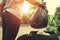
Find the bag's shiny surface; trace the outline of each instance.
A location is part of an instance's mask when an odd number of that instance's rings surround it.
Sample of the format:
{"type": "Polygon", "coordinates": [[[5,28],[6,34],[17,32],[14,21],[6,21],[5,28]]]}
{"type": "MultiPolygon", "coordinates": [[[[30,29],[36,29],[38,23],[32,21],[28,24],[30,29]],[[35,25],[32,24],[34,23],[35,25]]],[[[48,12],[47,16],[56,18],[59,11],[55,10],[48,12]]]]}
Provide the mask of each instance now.
{"type": "Polygon", "coordinates": [[[30,21],[31,27],[36,28],[43,28],[47,26],[48,21],[48,17],[46,12],[47,11],[41,8],[38,8],[37,10],[32,17],[30,21]]]}

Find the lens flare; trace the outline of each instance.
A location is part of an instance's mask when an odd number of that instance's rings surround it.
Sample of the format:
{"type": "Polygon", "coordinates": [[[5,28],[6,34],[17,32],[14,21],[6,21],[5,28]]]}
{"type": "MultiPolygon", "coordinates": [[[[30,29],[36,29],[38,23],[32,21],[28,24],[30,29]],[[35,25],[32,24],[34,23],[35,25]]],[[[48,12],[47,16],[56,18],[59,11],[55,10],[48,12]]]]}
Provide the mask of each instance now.
{"type": "Polygon", "coordinates": [[[29,13],[29,12],[31,5],[29,2],[25,1],[24,0],[23,6],[22,4],[21,11],[24,13],[29,13]]]}

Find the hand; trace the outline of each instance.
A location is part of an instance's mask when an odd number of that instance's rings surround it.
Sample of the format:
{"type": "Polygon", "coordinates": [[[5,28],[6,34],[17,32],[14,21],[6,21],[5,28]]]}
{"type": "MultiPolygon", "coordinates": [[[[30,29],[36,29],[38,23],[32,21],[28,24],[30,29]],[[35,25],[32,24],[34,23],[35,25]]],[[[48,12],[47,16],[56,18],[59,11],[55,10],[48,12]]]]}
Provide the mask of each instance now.
{"type": "Polygon", "coordinates": [[[46,2],[42,2],[40,3],[39,3],[38,7],[40,7],[44,9],[46,8],[46,2]]]}

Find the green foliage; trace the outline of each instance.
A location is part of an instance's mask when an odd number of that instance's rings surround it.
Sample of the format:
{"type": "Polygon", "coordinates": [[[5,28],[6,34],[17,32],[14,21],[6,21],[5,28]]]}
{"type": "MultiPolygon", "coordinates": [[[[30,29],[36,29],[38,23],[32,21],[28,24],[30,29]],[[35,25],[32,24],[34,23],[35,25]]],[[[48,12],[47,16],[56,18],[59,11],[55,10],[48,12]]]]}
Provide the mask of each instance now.
{"type": "Polygon", "coordinates": [[[55,14],[55,18],[57,25],[60,25],[60,7],[57,7],[56,10],[55,14]]]}
{"type": "Polygon", "coordinates": [[[56,11],[54,15],[50,15],[49,14],[48,19],[49,23],[48,21],[47,31],[52,31],[57,32],[57,26],[60,25],[60,7],[58,7],[57,6],[56,11]]]}

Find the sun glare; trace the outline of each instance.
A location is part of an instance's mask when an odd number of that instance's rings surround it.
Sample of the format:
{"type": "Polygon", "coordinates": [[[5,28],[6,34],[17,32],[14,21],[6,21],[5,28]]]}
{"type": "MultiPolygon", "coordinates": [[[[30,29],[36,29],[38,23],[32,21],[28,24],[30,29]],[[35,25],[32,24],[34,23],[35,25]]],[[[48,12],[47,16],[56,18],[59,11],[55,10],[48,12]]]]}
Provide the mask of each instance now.
{"type": "Polygon", "coordinates": [[[22,4],[21,11],[24,13],[29,13],[29,12],[31,5],[29,2],[25,1],[24,0],[23,6],[22,4]]]}

